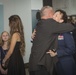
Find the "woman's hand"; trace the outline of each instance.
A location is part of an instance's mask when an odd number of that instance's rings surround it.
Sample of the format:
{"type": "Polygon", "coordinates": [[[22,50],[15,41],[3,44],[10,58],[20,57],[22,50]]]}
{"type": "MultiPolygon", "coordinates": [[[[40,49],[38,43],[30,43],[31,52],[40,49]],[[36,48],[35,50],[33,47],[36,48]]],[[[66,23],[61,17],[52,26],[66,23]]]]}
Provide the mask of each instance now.
{"type": "Polygon", "coordinates": [[[5,60],[3,59],[2,64],[3,68],[5,65],[5,60]]]}
{"type": "Polygon", "coordinates": [[[36,34],[36,30],[35,28],[32,34],[31,38],[34,39],[36,34]]]}
{"type": "Polygon", "coordinates": [[[4,70],[1,65],[0,63],[0,72],[3,74],[7,74],[8,69],[4,70]]]}
{"type": "Polygon", "coordinates": [[[7,70],[1,69],[1,73],[3,74],[7,74],[7,71],[9,70],[5,69],[7,70]]]}
{"type": "Polygon", "coordinates": [[[51,57],[55,57],[57,54],[58,53],[51,50],[50,49],[47,53],[48,55],[49,53],[51,57]]]}

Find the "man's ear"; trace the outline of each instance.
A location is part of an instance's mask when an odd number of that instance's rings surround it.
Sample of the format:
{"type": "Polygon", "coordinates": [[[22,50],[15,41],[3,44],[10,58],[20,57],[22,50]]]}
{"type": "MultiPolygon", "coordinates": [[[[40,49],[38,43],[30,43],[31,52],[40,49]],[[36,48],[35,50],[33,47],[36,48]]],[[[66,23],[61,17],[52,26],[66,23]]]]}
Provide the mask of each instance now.
{"type": "Polygon", "coordinates": [[[64,22],[63,18],[61,21],[60,19],[60,23],[64,22]]]}

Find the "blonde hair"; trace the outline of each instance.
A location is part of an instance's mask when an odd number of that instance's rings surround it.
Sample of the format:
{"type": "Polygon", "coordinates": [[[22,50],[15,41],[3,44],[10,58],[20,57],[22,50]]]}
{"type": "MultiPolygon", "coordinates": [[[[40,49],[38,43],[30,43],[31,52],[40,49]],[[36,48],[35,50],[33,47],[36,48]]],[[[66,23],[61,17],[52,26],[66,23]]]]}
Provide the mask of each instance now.
{"type": "Polygon", "coordinates": [[[46,11],[48,10],[53,11],[53,8],[49,6],[46,6],[42,7],[42,8],[40,12],[41,17],[45,16],[47,14],[46,11]]]}
{"type": "MultiPolygon", "coordinates": [[[[3,31],[0,36],[0,46],[3,46],[4,44],[4,42],[2,38],[3,33],[6,33],[10,36],[8,32],[7,31],[3,31]]],[[[10,37],[8,40],[8,47],[10,43],[10,37]]]]}

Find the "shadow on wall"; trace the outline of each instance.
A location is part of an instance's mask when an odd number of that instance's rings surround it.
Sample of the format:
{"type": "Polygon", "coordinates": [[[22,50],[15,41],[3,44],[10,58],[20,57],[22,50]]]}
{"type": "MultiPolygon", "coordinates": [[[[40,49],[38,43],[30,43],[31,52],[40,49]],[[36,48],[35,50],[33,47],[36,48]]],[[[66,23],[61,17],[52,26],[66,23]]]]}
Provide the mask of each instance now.
{"type": "Polygon", "coordinates": [[[32,33],[33,31],[36,26],[37,22],[41,19],[40,15],[40,11],[38,10],[32,10],[32,33]]]}

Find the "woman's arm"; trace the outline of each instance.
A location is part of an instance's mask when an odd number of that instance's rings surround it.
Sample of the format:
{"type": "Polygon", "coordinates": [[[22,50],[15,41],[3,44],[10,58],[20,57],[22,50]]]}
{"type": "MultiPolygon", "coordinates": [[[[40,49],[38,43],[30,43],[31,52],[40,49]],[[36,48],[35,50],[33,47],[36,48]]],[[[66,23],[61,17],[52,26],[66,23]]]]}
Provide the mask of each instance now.
{"type": "Polygon", "coordinates": [[[64,36],[65,45],[62,49],[58,49],[57,52],[53,52],[52,50],[49,50],[47,53],[51,55],[51,57],[53,57],[57,55],[59,57],[71,55],[75,53],[76,52],[75,49],[75,45],[74,40],[71,34],[69,33],[65,33],[64,36]]]}
{"type": "Polygon", "coordinates": [[[1,65],[1,49],[0,51],[0,72],[3,74],[7,74],[7,70],[4,70],[1,65]]]}
{"type": "Polygon", "coordinates": [[[5,63],[9,57],[10,57],[13,52],[15,46],[18,39],[18,34],[16,33],[14,33],[12,37],[10,47],[6,55],[5,56],[4,60],[3,58],[3,63],[5,63]]]}

